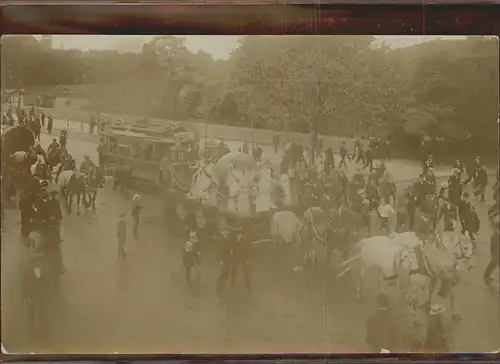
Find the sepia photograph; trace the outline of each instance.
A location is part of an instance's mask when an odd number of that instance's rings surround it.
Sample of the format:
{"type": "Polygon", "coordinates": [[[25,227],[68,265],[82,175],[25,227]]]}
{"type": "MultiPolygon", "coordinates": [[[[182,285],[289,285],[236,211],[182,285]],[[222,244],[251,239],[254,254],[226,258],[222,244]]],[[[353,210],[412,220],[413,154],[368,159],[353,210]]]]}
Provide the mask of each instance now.
{"type": "Polygon", "coordinates": [[[12,354],[260,354],[305,353],[421,353],[492,352],[500,348],[499,240],[499,38],[484,36],[374,36],[42,35],[2,35],[1,44],[1,338],[3,351],[12,354]]]}

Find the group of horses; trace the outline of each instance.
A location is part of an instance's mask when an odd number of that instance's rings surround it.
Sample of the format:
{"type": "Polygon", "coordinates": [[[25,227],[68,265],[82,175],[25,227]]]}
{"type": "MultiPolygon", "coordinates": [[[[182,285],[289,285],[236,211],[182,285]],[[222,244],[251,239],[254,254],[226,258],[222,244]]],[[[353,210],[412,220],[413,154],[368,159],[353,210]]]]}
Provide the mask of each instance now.
{"type": "MultiPolygon", "coordinates": [[[[391,201],[395,205],[395,185],[387,196],[382,196],[381,204],[376,208],[367,203],[362,190],[358,190],[349,183],[349,190],[344,190],[339,180],[342,176],[334,170],[333,175],[337,179],[334,185],[338,189],[329,189],[330,195],[323,194],[323,200],[333,199],[330,205],[327,200],[319,207],[311,207],[306,209],[303,216],[290,210],[283,210],[273,213],[270,222],[270,231],[271,239],[266,239],[275,244],[281,257],[293,253],[294,271],[303,271],[309,267],[317,274],[318,281],[324,284],[356,272],[356,297],[360,300],[363,296],[366,272],[372,271],[377,278],[379,291],[388,291],[400,307],[407,309],[406,317],[420,321],[426,321],[428,309],[437,296],[449,300],[450,312],[453,318],[460,319],[460,315],[455,304],[454,289],[460,281],[460,273],[463,263],[470,269],[473,252],[473,244],[470,238],[458,232],[441,232],[429,223],[437,216],[439,198],[434,194],[427,194],[423,204],[417,210],[414,217],[414,232],[399,232],[400,222],[391,201]],[[340,251],[340,262],[334,266],[330,263],[335,251],[340,251]],[[350,200],[345,203],[345,194],[350,200]]],[[[384,175],[378,181],[385,179],[391,184],[391,176],[384,175]]]]}
{"type": "Polygon", "coordinates": [[[47,180],[55,186],[57,186],[67,212],[71,214],[73,202],[76,196],[76,202],[77,214],[81,214],[81,207],[95,209],[95,204],[98,190],[102,184],[104,177],[101,168],[94,165],[85,172],[76,169],[74,159],[67,151],[60,148],[54,148],[48,153],[43,150],[39,144],[34,144],[26,151],[17,151],[11,154],[10,159],[10,163],[14,185],[22,189],[34,177],[47,180]]]}

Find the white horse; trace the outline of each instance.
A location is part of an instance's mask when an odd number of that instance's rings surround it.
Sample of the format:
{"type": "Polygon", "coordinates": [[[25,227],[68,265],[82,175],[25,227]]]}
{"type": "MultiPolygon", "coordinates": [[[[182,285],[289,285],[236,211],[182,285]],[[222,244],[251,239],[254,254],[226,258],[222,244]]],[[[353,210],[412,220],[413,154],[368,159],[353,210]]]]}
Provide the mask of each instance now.
{"type": "Polygon", "coordinates": [[[421,254],[413,254],[413,258],[419,268],[409,272],[409,287],[408,298],[416,310],[424,308],[430,304],[435,293],[442,298],[448,300],[449,304],[450,312],[455,319],[460,319],[461,316],[457,309],[455,299],[454,289],[459,282],[462,262],[471,269],[471,260],[473,253],[473,243],[469,238],[459,233],[450,233],[444,235],[439,245],[427,244],[422,247],[421,254]],[[439,283],[440,285],[439,289],[435,292],[439,283]]]}
{"type": "MultiPolygon", "coordinates": [[[[472,255],[472,242],[463,236],[459,236],[455,239],[449,239],[440,246],[430,243],[423,243],[413,232],[408,233],[396,234],[391,237],[380,236],[363,239],[358,243],[360,250],[358,255],[343,263],[349,269],[349,264],[356,260],[360,262],[360,271],[357,288],[357,297],[361,299],[365,272],[369,268],[374,268],[378,271],[379,291],[384,290],[387,282],[394,281],[401,285],[401,278],[406,274],[408,278],[409,299],[415,309],[423,307],[429,304],[436,285],[436,280],[441,281],[442,285],[449,285],[446,289],[450,299],[451,310],[456,315],[454,297],[449,283],[456,284],[458,279],[459,265],[462,261],[468,262],[472,255]]],[[[345,270],[336,277],[345,274],[345,270]]]]}
{"type": "Polygon", "coordinates": [[[376,268],[378,275],[379,291],[384,290],[385,283],[391,281],[397,281],[400,272],[404,262],[411,256],[411,250],[416,246],[418,246],[422,243],[414,233],[403,233],[399,234],[395,234],[390,237],[386,236],[375,236],[363,239],[357,244],[360,249],[359,254],[348,260],[340,266],[348,268],[337,275],[337,279],[351,269],[350,264],[356,261],[360,262],[360,270],[357,287],[357,297],[361,299],[364,282],[364,276],[367,269],[376,268]]]}

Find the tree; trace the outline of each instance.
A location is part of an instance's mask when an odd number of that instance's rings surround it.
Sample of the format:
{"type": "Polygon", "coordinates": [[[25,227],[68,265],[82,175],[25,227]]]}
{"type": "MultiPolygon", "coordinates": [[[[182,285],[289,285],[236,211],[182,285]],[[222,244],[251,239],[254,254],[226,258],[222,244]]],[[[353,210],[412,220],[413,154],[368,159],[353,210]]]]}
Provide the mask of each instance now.
{"type": "Polygon", "coordinates": [[[456,130],[463,130],[463,134],[492,142],[496,141],[496,120],[498,116],[498,71],[497,42],[493,39],[478,37],[469,37],[465,39],[459,39],[451,41],[431,42],[425,46],[431,52],[427,52],[422,56],[412,81],[412,87],[415,93],[415,104],[432,106],[434,114],[439,114],[446,110],[445,115],[439,117],[441,123],[446,126],[441,128],[443,132],[447,132],[451,134],[444,137],[456,138],[456,130]]]}

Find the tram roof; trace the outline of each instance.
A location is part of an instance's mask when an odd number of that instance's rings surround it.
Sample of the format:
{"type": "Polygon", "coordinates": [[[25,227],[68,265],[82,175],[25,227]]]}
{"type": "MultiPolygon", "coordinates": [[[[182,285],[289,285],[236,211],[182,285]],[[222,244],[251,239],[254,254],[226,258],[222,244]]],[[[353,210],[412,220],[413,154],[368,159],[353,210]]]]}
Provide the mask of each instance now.
{"type": "Polygon", "coordinates": [[[141,140],[154,142],[168,144],[174,144],[173,131],[163,128],[163,130],[151,130],[151,128],[136,127],[128,126],[114,125],[112,126],[108,126],[103,133],[104,135],[115,136],[119,136],[129,138],[136,138],[141,140]]]}

